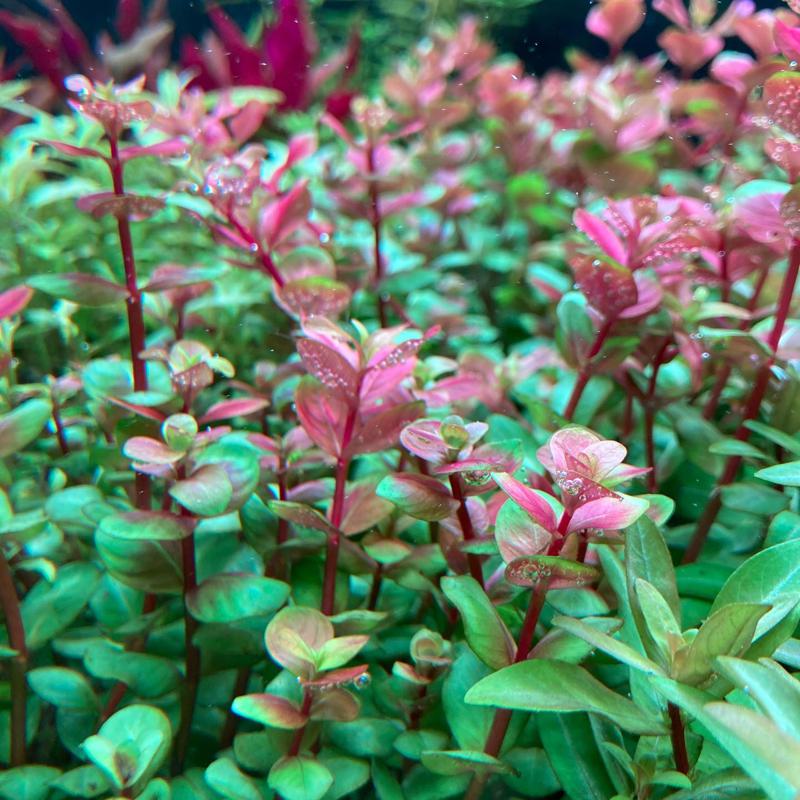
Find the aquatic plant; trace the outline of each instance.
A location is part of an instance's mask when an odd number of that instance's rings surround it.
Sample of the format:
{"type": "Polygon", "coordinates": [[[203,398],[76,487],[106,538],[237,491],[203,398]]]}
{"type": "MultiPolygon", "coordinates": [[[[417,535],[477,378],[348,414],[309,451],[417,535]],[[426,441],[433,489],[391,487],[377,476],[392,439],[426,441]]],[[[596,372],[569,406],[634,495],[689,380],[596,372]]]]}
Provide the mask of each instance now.
{"type": "Polygon", "coordinates": [[[649,9],[633,0],[605,0],[590,9],[586,25],[611,51],[603,61],[572,51],[569,71],[530,76],[519,60],[497,54],[474,18],[439,27],[374,83],[355,80],[356,41],[315,74],[311,19],[282,3],[274,23],[250,40],[215,6],[213,47],[190,52],[200,70],[116,83],[96,75],[67,77],[68,111],[20,105],[21,83],[4,84],[3,107],[31,115],[3,138],[0,187],[0,796],[322,800],[526,797],[681,799],[733,796],[788,800],[799,794],[800,463],[798,277],[800,18],[793,10],[759,11],[742,1],[717,15],[715,2],[653,3],[670,21],[660,54],[641,60],[623,52],[649,9]],[[722,49],[735,33],[750,52],[722,49]]]}

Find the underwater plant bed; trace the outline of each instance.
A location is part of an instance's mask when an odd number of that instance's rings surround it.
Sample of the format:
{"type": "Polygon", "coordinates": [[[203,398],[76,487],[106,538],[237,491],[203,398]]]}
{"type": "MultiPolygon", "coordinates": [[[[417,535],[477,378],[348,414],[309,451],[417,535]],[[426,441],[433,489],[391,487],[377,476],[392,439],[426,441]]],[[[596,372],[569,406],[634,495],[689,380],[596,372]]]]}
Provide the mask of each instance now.
{"type": "Polygon", "coordinates": [[[17,37],[30,71],[0,85],[0,800],[94,798],[267,800],[553,798],[576,800],[796,800],[800,795],[800,329],[796,296],[800,256],[800,6],[760,11],[752,1],[602,0],[590,6],[586,26],[609,50],[602,60],[571,50],[568,70],[533,76],[513,56],[498,54],[474,16],[436,26],[379,80],[359,80],[359,31],[337,51],[320,53],[310,12],[300,0],[279,0],[277,18],[244,34],[217,5],[209,11],[214,32],[181,48],[183,65],[171,65],[164,7],[122,0],[114,37],[96,54],[56,0],[43,17],[0,11],[0,25],[17,37]],[[656,54],[642,60],[624,51],[648,14],[668,18],[656,54]]]}

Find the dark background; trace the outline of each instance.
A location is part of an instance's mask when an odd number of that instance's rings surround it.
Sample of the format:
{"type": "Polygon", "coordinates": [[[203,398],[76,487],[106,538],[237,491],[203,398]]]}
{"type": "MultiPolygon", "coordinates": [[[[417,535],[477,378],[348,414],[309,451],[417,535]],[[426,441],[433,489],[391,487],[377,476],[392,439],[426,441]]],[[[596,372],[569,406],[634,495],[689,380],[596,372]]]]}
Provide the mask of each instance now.
{"type": "MultiPolygon", "coordinates": [[[[540,73],[550,68],[564,65],[564,52],[569,47],[577,47],[599,57],[606,54],[605,44],[586,32],[584,25],[586,15],[592,4],[586,0],[540,0],[539,4],[523,10],[493,11],[491,33],[500,51],[515,53],[524,60],[530,71],[540,73]]],[[[63,0],[64,4],[94,43],[99,30],[113,29],[116,0],[63,0]]],[[[191,34],[198,37],[207,26],[206,0],[170,0],[168,4],[170,15],[176,27],[174,46],[177,55],[177,44],[184,35],[191,34]]],[[[383,13],[375,0],[325,0],[321,10],[314,12],[318,18],[335,17],[349,21],[354,20],[359,12],[363,20],[378,20],[383,13]]],[[[658,34],[670,23],[651,9],[643,26],[632,38],[626,49],[640,56],[650,55],[658,49],[656,41],[658,34]]],[[[228,13],[243,26],[256,15],[270,12],[274,0],[241,1],[237,0],[218,0],[228,13]]],[[[41,10],[35,0],[0,0],[0,7],[19,12],[26,9],[41,10]]],[[[11,58],[18,52],[13,42],[0,30],[0,44],[11,58]]],[[[758,9],[776,8],[785,5],[779,0],[756,0],[758,9]]],[[[325,31],[319,31],[321,38],[326,39],[325,31]]],[[[476,6],[473,1],[468,10],[473,11],[476,6]]],[[[724,7],[728,4],[723,0],[719,6],[724,7]]],[[[345,30],[350,21],[340,26],[345,30]]],[[[727,44],[737,49],[733,42],[727,44]]]]}

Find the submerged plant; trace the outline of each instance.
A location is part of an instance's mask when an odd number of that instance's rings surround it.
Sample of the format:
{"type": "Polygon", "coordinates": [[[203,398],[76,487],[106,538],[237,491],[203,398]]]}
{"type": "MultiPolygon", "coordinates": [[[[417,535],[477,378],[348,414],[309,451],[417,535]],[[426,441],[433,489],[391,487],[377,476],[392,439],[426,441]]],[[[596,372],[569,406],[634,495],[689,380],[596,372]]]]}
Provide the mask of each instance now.
{"type": "Polygon", "coordinates": [[[649,10],[643,2],[605,0],[591,7],[586,25],[611,51],[602,62],[571,51],[571,70],[531,77],[519,60],[496,56],[475,18],[436,28],[378,81],[356,80],[358,30],[345,54],[318,52],[304,3],[278,2],[274,22],[246,36],[219,5],[209,9],[216,32],[183,53],[197,70],[118,84],[72,75],[70,110],[56,115],[20,104],[18,83],[7,84],[0,105],[32,116],[4,138],[0,178],[0,757],[0,796],[284,800],[541,797],[695,800],[728,796],[790,800],[800,793],[797,671],[800,612],[798,224],[800,15],[735,3],[718,16],[714,2],[653,3],[672,23],[660,40],[666,53],[642,60],[622,52],[649,10]],[[749,53],[722,50],[735,33],[749,53]]]}

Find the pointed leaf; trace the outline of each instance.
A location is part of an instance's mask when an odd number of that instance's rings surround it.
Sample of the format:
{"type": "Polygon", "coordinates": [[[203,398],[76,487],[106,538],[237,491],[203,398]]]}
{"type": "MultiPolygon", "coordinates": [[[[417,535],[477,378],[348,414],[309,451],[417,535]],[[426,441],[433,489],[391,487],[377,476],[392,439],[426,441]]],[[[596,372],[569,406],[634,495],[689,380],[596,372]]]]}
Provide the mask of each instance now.
{"type": "Polygon", "coordinates": [[[517,710],[532,711],[558,711],[565,712],[588,711],[606,716],[629,732],[648,735],[664,732],[663,722],[650,718],[630,700],[612,691],[581,667],[564,662],[529,660],[505,668],[482,679],[466,693],[466,702],[480,705],[490,705],[517,710]]]}

